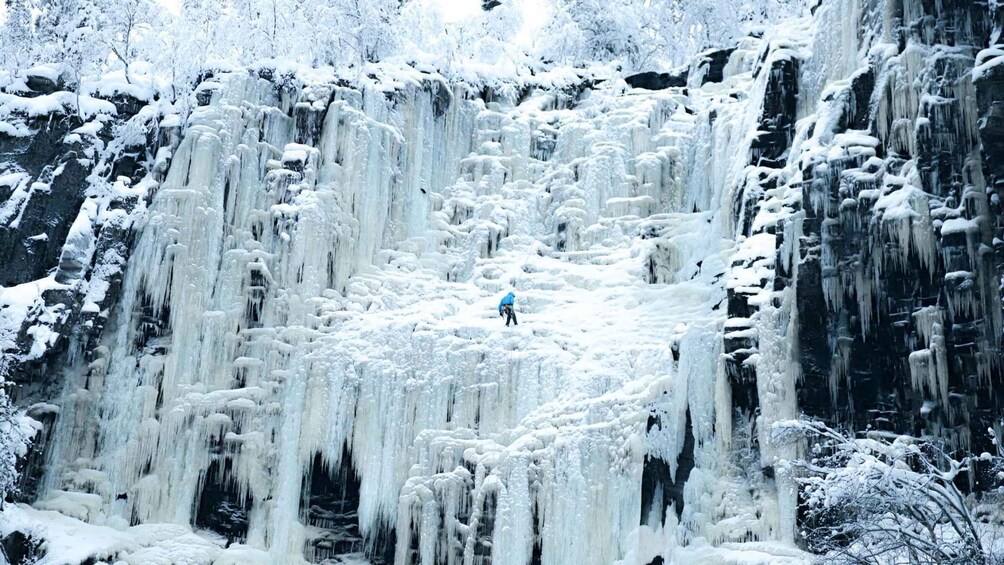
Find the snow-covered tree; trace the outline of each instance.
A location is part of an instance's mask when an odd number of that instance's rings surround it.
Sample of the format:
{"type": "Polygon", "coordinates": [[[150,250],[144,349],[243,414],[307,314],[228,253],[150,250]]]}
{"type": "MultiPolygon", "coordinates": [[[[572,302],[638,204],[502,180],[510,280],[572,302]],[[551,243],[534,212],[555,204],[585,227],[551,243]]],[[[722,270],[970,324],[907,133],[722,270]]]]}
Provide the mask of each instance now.
{"type": "Polygon", "coordinates": [[[301,38],[301,42],[306,44],[308,49],[304,62],[316,66],[333,64],[345,57],[348,50],[339,45],[339,39],[331,31],[339,28],[341,17],[338,7],[331,2],[324,1],[300,3],[297,7],[296,29],[295,36],[301,38]]]}
{"type": "Polygon", "coordinates": [[[80,96],[82,92],[84,77],[88,75],[100,73],[107,56],[107,49],[97,30],[102,17],[100,6],[88,1],[78,3],[78,8],[69,20],[68,31],[62,41],[57,61],[63,64],[65,70],[71,73],[77,96],[77,108],[80,113],[80,96]]]}
{"type": "Polygon", "coordinates": [[[554,40],[544,44],[543,58],[558,61],[568,61],[577,64],[593,61],[605,62],[618,60],[632,67],[637,65],[650,44],[647,40],[645,30],[647,18],[652,12],[643,0],[556,0],[551,20],[545,31],[554,40]]]}
{"type": "Polygon", "coordinates": [[[5,0],[7,14],[2,29],[2,37],[0,37],[0,64],[9,69],[14,70],[26,66],[30,61],[35,43],[35,35],[30,7],[27,0],[5,0]]]}
{"type": "Polygon", "coordinates": [[[403,50],[410,55],[409,59],[424,53],[438,53],[444,61],[449,62],[453,61],[457,58],[458,40],[456,29],[452,30],[443,20],[442,15],[434,6],[428,8],[420,2],[408,2],[403,5],[399,14],[398,21],[400,44],[403,50]]]}
{"type": "Polygon", "coordinates": [[[165,96],[173,101],[183,99],[195,86],[195,81],[213,58],[223,58],[230,53],[225,53],[219,36],[224,30],[224,10],[230,5],[222,0],[184,0],[181,5],[180,14],[176,17],[160,12],[154,25],[157,30],[170,30],[155,33],[150,61],[166,78],[165,96]]]}
{"type": "Polygon", "coordinates": [[[95,8],[93,29],[96,33],[96,38],[123,64],[127,81],[132,82],[130,75],[130,65],[140,54],[140,46],[144,34],[150,32],[156,8],[154,0],[85,0],[95,8]]]}
{"type": "Polygon", "coordinates": [[[67,38],[71,35],[78,25],[80,8],[79,0],[40,0],[35,7],[37,12],[35,29],[39,50],[37,54],[40,59],[46,61],[59,61],[63,55],[67,38]]]}
{"type": "Polygon", "coordinates": [[[561,65],[573,65],[585,59],[585,44],[586,40],[581,29],[568,10],[556,10],[544,26],[535,43],[536,54],[546,62],[561,65]]]}
{"type": "Polygon", "coordinates": [[[204,60],[202,56],[206,47],[203,43],[176,34],[164,34],[157,37],[158,50],[153,54],[151,62],[158,70],[166,76],[167,85],[164,90],[167,98],[172,101],[182,98],[191,92],[204,60]]]}
{"type": "Polygon", "coordinates": [[[659,3],[655,19],[666,42],[676,47],[680,54],[686,55],[713,47],[726,47],[731,45],[738,36],[757,29],[765,23],[778,20],[786,16],[798,16],[805,7],[805,2],[790,0],[672,0],[668,2],[659,3]]]}
{"type": "Polygon", "coordinates": [[[545,60],[575,64],[594,62],[617,62],[627,70],[679,64],[688,56],[710,47],[726,47],[732,45],[738,35],[746,33],[767,22],[776,21],[785,16],[796,15],[804,8],[805,3],[795,0],[554,0],[551,18],[545,26],[542,40],[537,43],[538,55],[545,60]]]}
{"type": "Polygon", "coordinates": [[[791,463],[800,484],[801,505],[804,517],[801,533],[811,551],[827,556],[827,563],[879,564],[884,563],[945,564],[986,564],[988,557],[970,502],[957,486],[974,470],[974,457],[955,459],[935,440],[875,432],[856,437],[834,429],[818,421],[798,420],[775,424],[773,439],[779,442],[807,439],[811,456],[791,463]]]}
{"type": "Polygon", "coordinates": [[[517,5],[511,0],[507,2],[501,2],[490,11],[480,14],[481,30],[481,38],[478,47],[482,60],[492,57],[514,55],[510,54],[514,30],[519,30],[522,24],[522,16],[517,5]]]}
{"type": "Polygon", "coordinates": [[[336,0],[334,5],[341,18],[341,24],[336,33],[345,35],[342,44],[354,53],[360,64],[378,61],[390,54],[396,45],[395,29],[400,9],[400,0],[336,0]]]}
{"type": "Polygon", "coordinates": [[[8,494],[14,491],[18,482],[17,463],[18,459],[26,455],[34,430],[27,418],[13,407],[7,394],[6,381],[0,373],[0,506],[8,494]]]}
{"type": "Polygon", "coordinates": [[[242,64],[250,64],[257,60],[265,58],[274,58],[281,53],[277,44],[283,34],[283,20],[284,0],[235,0],[224,9],[225,18],[218,24],[223,31],[216,41],[214,52],[220,54],[234,53],[238,62],[242,64]]]}

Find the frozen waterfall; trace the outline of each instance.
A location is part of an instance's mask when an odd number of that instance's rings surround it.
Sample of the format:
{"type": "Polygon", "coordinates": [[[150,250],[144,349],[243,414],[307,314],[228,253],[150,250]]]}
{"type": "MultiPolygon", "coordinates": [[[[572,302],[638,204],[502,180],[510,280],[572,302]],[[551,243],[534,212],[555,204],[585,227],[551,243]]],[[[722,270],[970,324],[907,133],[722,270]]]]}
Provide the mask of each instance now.
{"type": "MultiPolygon", "coordinates": [[[[798,547],[799,492],[787,463],[804,455],[804,444],[777,442],[771,426],[806,413],[881,431],[927,430],[967,453],[991,449],[971,431],[1000,424],[1002,199],[981,117],[996,100],[998,50],[973,47],[987,26],[957,1],[935,16],[910,0],[832,0],[809,17],[696,58],[681,85],[652,91],[571,71],[551,71],[501,93],[406,67],[345,81],[315,70],[290,77],[255,71],[219,72],[199,85],[190,116],[162,115],[156,166],[135,185],[120,177],[114,187],[136,204],[126,212],[106,196],[88,193],[61,253],[58,273],[0,291],[6,310],[0,343],[30,324],[27,362],[41,360],[66,312],[43,300],[45,292],[80,293],[94,341],[73,334],[54,396],[31,407],[49,416],[32,504],[7,507],[6,520],[48,529],[51,546],[117,563],[491,565],[752,563],[805,564],[814,558],[798,547]],[[114,217],[135,233],[127,258],[103,250],[93,227],[114,217]],[[110,285],[87,268],[124,262],[118,302],[102,303],[110,285]],[[508,329],[498,316],[497,301],[512,289],[520,325],[508,329]]],[[[26,190],[26,179],[0,176],[26,190]]]]}
{"type": "MultiPolygon", "coordinates": [[[[739,119],[704,129],[680,91],[625,91],[616,85],[577,95],[537,89],[520,101],[469,99],[460,89],[420,75],[389,91],[318,84],[285,90],[257,76],[237,72],[203,84],[211,99],[191,115],[164,182],[156,190],[130,262],[121,301],[93,361],[77,365],[57,422],[39,507],[98,524],[195,523],[250,548],[265,563],[312,561],[351,551],[401,563],[612,562],[660,550],[651,545],[664,518],[681,511],[694,536],[735,537],[706,518],[726,495],[716,485],[725,445],[712,429],[731,413],[716,339],[723,325],[727,262],[735,247],[718,179],[692,173],[695,158],[725,164],[746,134],[739,119]],[[710,489],[700,496],[677,495],[669,510],[643,498],[639,486],[647,457],[669,462],[672,476],[689,434],[696,439],[692,489],[710,489]],[[513,287],[522,324],[507,330],[496,317],[497,298],[513,287]],[[359,525],[345,523],[334,507],[352,500],[359,525]],[[643,505],[658,518],[638,529],[643,505]]],[[[781,527],[776,514],[752,523],[739,539],[781,527]]]]}

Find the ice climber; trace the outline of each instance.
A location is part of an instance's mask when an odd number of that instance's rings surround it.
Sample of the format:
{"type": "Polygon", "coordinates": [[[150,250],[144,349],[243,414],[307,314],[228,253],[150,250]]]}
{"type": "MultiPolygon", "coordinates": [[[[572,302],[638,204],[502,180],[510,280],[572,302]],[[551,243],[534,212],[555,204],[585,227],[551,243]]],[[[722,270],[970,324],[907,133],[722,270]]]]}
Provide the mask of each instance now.
{"type": "Polygon", "coordinates": [[[514,303],[515,295],[513,292],[509,292],[500,302],[498,308],[500,316],[506,316],[506,327],[509,327],[510,321],[515,325],[519,325],[514,311],[514,303]]]}

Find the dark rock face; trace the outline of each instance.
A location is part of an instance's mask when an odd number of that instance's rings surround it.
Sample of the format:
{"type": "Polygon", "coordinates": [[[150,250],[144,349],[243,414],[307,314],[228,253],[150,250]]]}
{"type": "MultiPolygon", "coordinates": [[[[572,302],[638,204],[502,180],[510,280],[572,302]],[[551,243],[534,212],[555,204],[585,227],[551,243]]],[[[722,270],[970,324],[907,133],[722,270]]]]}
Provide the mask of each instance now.
{"type": "MultiPolygon", "coordinates": [[[[872,157],[867,149],[852,157],[833,159],[806,172],[804,234],[821,242],[820,253],[804,257],[798,283],[799,313],[825,322],[819,330],[804,325],[800,337],[804,381],[799,393],[800,407],[811,414],[851,424],[856,430],[871,426],[901,432],[926,433],[942,436],[959,449],[981,451],[989,448],[985,430],[1000,414],[1001,347],[1000,250],[993,250],[994,229],[1000,222],[999,212],[992,207],[995,179],[994,130],[983,125],[993,119],[994,97],[999,95],[992,72],[976,87],[986,116],[978,135],[991,134],[982,148],[988,187],[984,189],[973,164],[980,162],[980,148],[966,95],[974,59],[957,55],[968,43],[973,54],[987,33],[986,14],[969,2],[953,2],[938,11],[926,5],[908,5],[903,15],[916,15],[916,20],[903,22],[903,48],[927,53],[926,64],[937,79],[903,84],[886,79],[884,89],[876,89],[873,68],[854,76],[838,128],[864,129],[879,138],[872,157]],[[912,208],[929,209],[930,225],[924,216],[904,219],[876,208],[883,176],[908,174],[902,167],[912,157],[925,195],[912,208]],[[909,88],[933,101],[920,103],[915,114],[896,113],[909,88]],[[876,110],[866,122],[862,109],[867,96],[876,110]],[[916,141],[904,136],[903,123],[914,124],[916,141]],[[909,230],[912,239],[904,240],[896,230],[909,230]],[[821,279],[800,275],[818,271],[821,279]]],[[[878,73],[885,75],[899,71],[900,60],[891,58],[878,73]]]]}
{"type": "Polygon", "coordinates": [[[751,164],[773,168],[778,168],[784,164],[786,155],[794,134],[795,114],[799,90],[798,76],[799,72],[799,61],[794,58],[781,58],[773,62],[769,70],[769,78],[757,135],[751,146],[751,164]]]}
{"type": "Polygon", "coordinates": [[[27,415],[36,421],[42,424],[42,430],[33,438],[33,442],[26,457],[19,462],[18,469],[20,476],[18,487],[18,499],[23,500],[35,500],[41,487],[41,480],[44,473],[45,457],[48,445],[51,440],[57,413],[53,411],[36,408],[27,409],[27,415]]]}
{"type": "MultiPolygon", "coordinates": [[[[997,281],[1004,272],[1004,66],[994,65],[986,72],[974,78],[978,111],[978,129],[987,203],[988,230],[992,232],[991,249],[984,256],[983,269],[998,275],[997,281]]],[[[995,421],[999,424],[1004,417],[1004,392],[1000,385],[1004,377],[1004,362],[998,357],[998,363],[991,373],[997,380],[977,388],[975,418],[978,423],[995,421]]],[[[996,44],[990,47],[1004,48],[1004,5],[990,3],[988,23],[990,36],[996,39],[996,44]]],[[[984,469],[976,477],[976,490],[988,489],[994,487],[993,473],[984,469]]],[[[989,345],[996,348],[999,355],[1004,349],[1004,331],[998,326],[996,336],[991,332],[989,345]]],[[[1004,282],[995,294],[992,290],[993,286],[983,289],[991,304],[1004,302],[1004,282]]],[[[977,64],[985,60],[982,53],[977,56],[977,64]]],[[[980,246],[981,251],[985,249],[985,243],[980,246]]]]}
{"type": "MultiPolygon", "coordinates": [[[[781,339],[797,363],[793,378],[798,412],[840,427],[937,438],[959,456],[995,450],[986,431],[1004,420],[1004,315],[1001,283],[1004,264],[1004,65],[991,65],[1004,23],[1004,11],[983,2],[898,0],[886,7],[866,2],[860,39],[893,37],[895,49],[870,57],[842,83],[829,89],[807,117],[795,113],[812,71],[798,53],[782,56],[772,44],[753,71],[767,85],[745,176],[733,189],[732,214],[737,237],[771,238],[774,257],[746,256],[731,268],[767,267],[771,278],[729,287],[722,359],[732,398],[734,440],[748,437],[749,447],[759,452],[764,430],[744,431],[771,407],[757,387],[772,377],[759,365],[769,344],[758,330],[767,311],[764,289],[772,289],[770,309],[792,317],[781,322],[781,339]],[[788,207],[791,214],[763,223],[764,206],[788,207]],[[803,126],[808,143],[795,143],[796,131],[803,126]]],[[[654,492],[651,480],[669,484],[667,464],[646,460],[643,494],[654,492]]],[[[978,468],[960,486],[982,492],[994,483],[986,469],[978,468]]],[[[772,455],[764,447],[759,465],[765,484],[773,481],[772,455]]],[[[714,79],[710,54],[700,65],[708,66],[706,82],[714,79]]]]}
{"type": "MultiPolygon", "coordinates": [[[[78,118],[70,116],[58,116],[51,120],[33,120],[38,127],[37,133],[25,138],[10,138],[0,135],[0,160],[8,163],[7,171],[24,173],[28,176],[21,186],[31,193],[15,225],[0,226],[0,285],[11,286],[42,278],[57,265],[64,240],[84,198],[88,170],[79,160],[85,156],[64,147],[63,140],[70,130],[82,125],[78,118]]],[[[0,197],[9,198],[13,189],[9,187],[0,187],[0,197]]]]}
{"type": "Polygon", "coordinates": [[[22,473],[19,500],[31,500],[36,496],[45,458],[45,451],[57,413],[44,407],[60,393],[64,372],[93,360],[93,350],[119,294],[124,270],[131,248],[133,233],[129,222],[97,219],[98,206],[127,216],[140,204],[138,196],[114,191],[96,195],[121,176],[136,182],[148,175],[149,158],[161,146],[170,147],[179,140],[166,132],[150,131],[149,139],[134,146],[115,138],[116,127],[137,113],[145,103],[123,94],[111,99],[119,114],[106,117],[95,135],[73,131],[84,123],[75,115],[63,111],[42,117],[12,116],[32,133],[24,137],[0,136],[0,173],[20,179],[14,186],[0,187],[0,199],[21,198],[16,214],[0,225],[0,285],[13,286],[52,277],[58,287],[42,291],[40,299],[22,322],[12,350],[5,351],[1,362],[14,386],[11,391],[14,402],[24,407],[43,402],[28,414],[44,425],[27,458],[21,462],[22,473]],[[31,327],[43,327],[58,336],[39,353],[31,327]],[[94,302],[86,309],[84,295],[92,283],[105,290],[92,296],[94,302]],[[103,155],[96,147],[106,148],[103,155]]]}
{"type": "Polygon", "coordinates": [[[34,73],[29,73],[26,78],[26,84],[34,95],[43,95],[50,94],[65,88],[65,84],[61,76],[54,81],[50,77],[34,73]]]}
{"type": "Polygon", "coordinates": [[[875,87],[875,69],[869,66],[856,73],[851,80],[851,87],[849,92],[845,91],[846,100],[838,126],[838,130],[862,130],[867,129],[870,115],[871,97],[875,87]]]}
{"type": "Polygon", "coordinates": [[[735,48],[728,48],[709,51],[704,53],[698,67],[706,69],[701,81],[701,85],[709,83],[716,83],[721,82],[724,78],[724,69],[735,48]]]}
{"type": "Polygon", "coordinates": [[[304,556],[310,563],[321,563],[328,559],[356,557],[366,559],[375,564],[389,564],[394,562],[396,538],[393,531],[381,531],[371,539],[366,539],[359,530],[358,511],[360,500],[360,481],[354,470],[351,454],[344,448],[338,469],[330,469],[319,454],[315,456],[310,473],[304,480],[304,490],[300,505],[305,525],[309,527],[311,532],[304,548],[304,556]]]}
{"type": "Polygon", "coordinates": [[[19,531],[15,531],[0,540],[0,556],[5,556],[10,565],[29,565],[36,562],[45,556],[45,551],[40,542],[19,531]]]}
{"type": "Polygon", "coordinates": [[[454,99],[450,86],[438,80],[431,80],[426,82],[425,89],[432,93],[433,101],[433,113],[436,118],[442,117],[453,104],[454,99]]]}
{"type": "Polygon", "coordinates": [[[685,70],[677,74],[669,73],[645,72],[629,76],[624,79],[631,87],[652,90],[663,90],[669,88],[682,88],[687,86],[688,72],[685,70]]]}
{"type": "MultiPolygon", "coordinates": [[[[682,516],[684,505],[684,486],[695,466],[694,452],[695,442],[689,409],[686,416],[686,434],[682,450],[677,460],[675,475],[671,465],[662,458],[646,454],[643,470],[641,490],[641,507],[640,524],[654,527],[666,522],[664,513],[672,504],[678,519],[682,516]]],[[[660,425],[658,416],[649,414],[648,430],[660,425]]]]}
{"type": "MultiPolygon", "coordinates": [[[[747,237],[775,234],[775,226],[768,225],[754,231],[754,220],[768,191],[777,188],[777,172],[785,165],[794,133],[795,115],[799,90],[799,61],[791,57],[781,57],[771,61],[764,97],[763,107],[758,121],[757,136],[751,143],[748,163],[756,171],[736,194],[732,206],[737,232],[747,237]]],[[[759,411],[758,373],[753,358],[758,353],[759,341],[752,331],[750,318],[760,310],[751,300],[770,281],[760,280],[758,286],[729,288],[727,307],[730,324],[724,335],[724,359],[725,371],[731,390],[733,410],[739,422],[747,421],[759,411]]],[[[733,263],[734,268],[752,268],[755,264],[772,263],[772,257],[749,257],[733,263]]],[[[754,444],[758,441],[754,432],[749,437],[754,444]]],[[[783,262],[773,261],[775,268],[783,262]]]]}
{"type": "Polygon", "coordinates": [[[314,146],[319,143],[323,124],[326,113],[327,105],[320,109],[313,105],[302,103],[294,107],[293,115],[298,138],[302,138],[307,145],[314,146]]]}
{"type": "Polygon", "coordinates": [[[195,524],[196,528],[205,528],[226,537],[229,543],[246,541],[249,523],[249,516],[253,503],[251,496],[240,491],[229,478],[233,462],[228,458],[222,457],[213,460],[206,472],[202,488],[197,501],[195,524]]]}
{"type": "MultiPolygon", "coordinates": [[[[996,239],[1004,241],[1004,65],[994,65],[974,79],[978,114],[978,125],[984,177],[986,182],[986,193],[991,213],[997,219],[993,227],[996,239]]],[[[1004,6],[996,6],[994,14],[994,33],[999,39],[1004,29],[1004,6]]],[[[1004,269],[1000,258],[1004,256],[1001,242],[995,242],[993,246],[998,270],[1004,269]]],[[[997,48],[1004,46],[998,38],[997,48]]],[[[978,56],[977,63],[985,60],[978,56]]]]}
{"type": "Polygon", "coordinates": [[[476,531],[474,538],[474,562],[480,565],[490,565],[492,561],[493,534],[495,529],[496,513],[498,502],[496,493],[492,492],[486,496],[480,509],[480,515],[477,520],[471,521],[476,531]]]}
{"type": "MultiPolygon", "coordinates": [[[[943,438],[953,450],[978,453],[993,449],[986,431],[1004,415],[1001,278],[1004,271],[1002,201],[1004,191],[1004,65],[972,70],[994,54],[976,55],[1002,27],[1000,8],[991,14],[985,3],[962,0],[939,3],[901,0],[892,4],[898,52],[870,58],[842,89],[831,90],[821,102],[815,128],[826,127],[826,143],[841,150],[806,158],[790,155],[801,72],[797,57],[778,59],[761,67],[770,73],[750,162],[754,167],[733,201],[733,215],[739,235],[775,234],[777,254],[773,267],[775,291],[794,286],[799,377],[797,385],[798,411],[857,430],[873,429],[943,438]],[[753,221],[769,194],[779,187],[777,171],[799,157],[802,179],[783,188],[801,197],[788,200],[800,217],[753,229],[753,221]],[[798,251],[788,267],[782,250],[787,244],[798,251]]],[[[729,327],[724,335],[725,365],[736,412],[754,413],[759,407],[756,370],[745,363],[760,345],[745,330],[757,309],[746,300],[757,288],[729,288],[729,327]]],[[[874,14],[864,14],[863,21],[879,22],[874,14]]]]}

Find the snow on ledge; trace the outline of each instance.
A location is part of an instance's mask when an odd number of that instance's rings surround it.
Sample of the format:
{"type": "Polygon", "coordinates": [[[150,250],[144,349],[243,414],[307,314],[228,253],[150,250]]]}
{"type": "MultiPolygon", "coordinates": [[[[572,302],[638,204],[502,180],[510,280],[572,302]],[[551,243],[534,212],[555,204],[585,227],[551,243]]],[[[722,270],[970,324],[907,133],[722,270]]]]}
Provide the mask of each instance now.
{"type": "MultiPolygon", "coordinates": [[[[65,91],[61,91],[32,98],[27,98],[5,93],[0,93],[0,119],[15,114],[30,117],[36,117],[54,114],[68,114],[76,112],[78,99],[76,93],[65,91]]],[[[116,115],[117,111],[114,104],[108,101],[83,95],[79,97],[80,113],[83,118],[88,119],[100,114],[116,115]]]]}
{"type": "Polygon", "coordinates": [[[997,48],[988,48],[979,52],[976,61],[976,65],[972,71],[972,80],[974,83],[981,80],[994,68],[1004,64],[1004,50],[997,48]]]}
{"type": "Polygon", "coordinates": [[[232,564],[263,565],[269,563],[268,556],[262,551],[238,544],[223,549],[225,541],[198,534],[185,525],[171,524],[143,524],[126,528],[124,518],[114,517],[107,520],[118,527],[93,525],[53,511],[39,510],[23,504],[12,504],[6,506],[0,514],[0,538],[18,531],[42,542],[45,554],[35,565],[53,565],[65,563],[82,563],[92,558],[127,565],[150,565],[180,563],[195,565],[232,564]]]}

